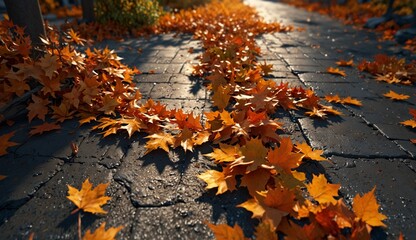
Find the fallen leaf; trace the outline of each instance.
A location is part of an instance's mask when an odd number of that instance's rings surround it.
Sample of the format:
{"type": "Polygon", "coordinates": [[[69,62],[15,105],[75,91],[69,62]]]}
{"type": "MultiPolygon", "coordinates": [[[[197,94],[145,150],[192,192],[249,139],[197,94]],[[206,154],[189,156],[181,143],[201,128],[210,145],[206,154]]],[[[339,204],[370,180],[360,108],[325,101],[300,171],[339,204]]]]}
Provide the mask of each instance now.
{"type": "Polygon", "coordinates": [[[113,240],[117,239],[115,237],[119,231],[123,229],[123,226],[119,226],[115,228],[113,227],[108,228],[107,230],[105,229],[106,223],[104,222],[99,226],[101,227],[97,228],[94,232],[92,232],[88,229],[82,239],[83,240],[113,240]]]}
{"type": "Polygon", "coordinates": [[[401,94],[399,94],[391,90],[387,93],[386,93],[382,95],[393,100],[399,100],[397,101],[406,100],[410,98],[410,96],[409,95],[401,94]]]}
{"type": "Polygon", "coordinates": [[[300,151],[302,153],[303,153],[305,158],[317,161],[327,161],[327,159],[321,156],[323,154],[323,150],[312,150],[312,148],[305,142],[301,143],[297,143],[296,146],[300,151]]]}
{"type": "Polygon", "coordinates": [[[6,155],[8,152],[7,153],[7,148],[18,145],[18,143],[12,142],[9,141],[11,137],[13,137],[15,133],[14,131],[7,134],[1,135],[0,138],[0,156],[6,155]]]}
{"type": "Polygon", "coordinates": [[[308,186],[307,187],[308,191],[313,198],[321,204],[327,203],[331,203],[336,204],[336,200],[333,198],[338,196],[338,191],[341,185],[339,184],[332,184],[328,183],[326,178],[324,174],[320,174],[319,176],[314,175],[311,183],[306,185],[308,186]]]}
{"type": "Polygon", "coordinates": [[[341,103],[341,98],[337,95],[326,95],[325,98],[326,101],[331,102],[337,103],[341,103]]]}
{"type": "Polygon", "coordinates": [[[220,143],[219,146],[221,148],[214,148],[212,153],[207,154],[203,155],[209,157],[214,160],[215,163],[230,162],[232,162],[238,159],[242,156],[240,149],[236,146],[220,143]]]}
{"type": "Polygon", "coordinates": [[[292,152],[293,146],[291,139],[288,137],[280,139],[280,145],[273,150],[269,150],[267,157],[269,163],[277,167],[282,169],[286,172],[290,174],[292,169],[298,167],[302,159],[303,154],[297,153],[292,152]]]}
{"type": "Polygon", "coordinates": [[[328,67],[327,70],[328,73],[336,75],[340,75],[345,77],[346,75],[345,71],[341,70],[338,68],[328,67]]]}
{"type": "Polygon", "coordinates": [[[32,127],[31,131],[28,133],[32,136],[38,134],[44,134],[42,133],[46,132],[59,129],[61,128],[59,124],[46,122],[45,123],[32,127]]]}
{"type": "Polygon", "coordinates": [[[278,238],[276,232],[276,228],[273,224],[273,222],[269,219],[263,219],[255,229],[255,239],[258,240],[278,240],[278,238]]]}
{"type": "Polygon", "coordinates": [[[374,187],[371,191],[363,195],[362,197],[358,194],[354,197],[352,206],[353,208],[354,213],[356,214],[357,218],[365,222],[369,225],[375,227],[381,226],[382,227],[386,227],[386,226],[382,221],[388,218],[384,215],[378,212],[379,206],[375,197],[374,193],[376,188],[374,187]]]}
{"type": "Polygon", "coordinates": [[[416,128],[416,120],[412,119],[411,120],[407,120],[399,123],[403,124],[402,125],[408,126],[414,128],[416,128]]]}
{"type": "Polygon", "coordinates": [[[169,152],[169,146],[171,146],[173,145],[175,140],[174,138],[171,134],[164,132],[160,132],[147,136],[146,138],[150,139],[147,141],[145,146],[146,150],[145,154],[146,154],[158,148],[160,148],[167,152],[169,152]]]}
{"type": "Polygon", "coordinates": [[[234,227],[231,227],[226,224],[221,224],[215,225],[210,223],[206,223],[211,230],[214,234],[216,240],[246,240],[248,239],[244,237],[244,234],[241,228],[238,224],[235,224],[234,227]]]}
{"type": "Polygon", "coordinates": [[[343,67],[349,66],[353,66],[354,64],[353,59],[349,60],[350,61],[342,60],[342,59],[338,61],[335,63],[339,66],[345,66],[343,67]]]}
{"type": "Polygon", "coordinates": [[[100,213],[104,214],[108,213],[100,207],[107,203],[112,197],[104,196],[107,187],[110,183],[104,184],[100,184],[93,189],[91,184],[88,178],[83,182],[81,190],[79,190],[69,185],[68,185],[68,194],[67,198],[75,204],[78,208],[72,212],[74,213],[79,210],[82,210],[86,212],[95,213],[93,214],[100,213]]]}
{"type": "Polygon", "coordinates": [[[358,99],[357,99],[349,97],[345,97],[347,98],[342,99],[341,103],[345,104],[358,106],[362,106],[361,100],[360,102],[358,99]]]}
{"type": "Polygon", "coordinates": [[[214,170],[208,170],[197,177],[204,181],[208,184],[205,188],[207,189],[211,189],[217,187],[218,187],[216,194],[217,195],[221,194],[227,191],[232,191],[236,190],[236,186],[235,188],[236,183],[235,176],[231,174],[232,170],[228,168],[224,168],[222,172],[221,172],[214,170]]]}

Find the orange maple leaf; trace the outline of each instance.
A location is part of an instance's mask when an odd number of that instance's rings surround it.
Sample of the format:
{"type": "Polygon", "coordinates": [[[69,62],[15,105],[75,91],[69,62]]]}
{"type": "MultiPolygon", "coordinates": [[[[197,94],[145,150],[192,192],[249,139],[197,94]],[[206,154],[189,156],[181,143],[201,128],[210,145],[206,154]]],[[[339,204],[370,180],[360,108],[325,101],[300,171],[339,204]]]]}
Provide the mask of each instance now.
{"type": "Polygon", "coordinates": [[[119,226],[115,228],[114,227],[110,227],[110,228],[106,230],[105,227],[106,223],[104,222],[99,226],[101,227],[97,228],[94,232],[92,232],[89,230],[88,229],[82,239],[83,240],[115,240],[115,237],[119,231],[123,229],[123,226],[119,226]]]}
{"type": "Polygon", "coordinates": [[[244,234],[241,228],[238,224],[235,224],[234,227],[231,227],[226,224],[221,224],[215,225],[210,223],[206,223],[210,229],[211,229],[214,234],[214,235],[217,240],[248,240],[248,239],[244,237],[244,234]]]}
{"type": "Polygon", "coordinates": [[[341,102],[341,98],[337,95],[326,95],[325,98],[326,101],[330,102],[339,103],[341,102]]]}
{"type": "Polygon", "coordinates": [[[59,124],[46,122],[42,124],[32,127],[31,131],[28,133],[32,136],[37,134],[41,134],[48,131],[56,130],[62,128],[58,125],[59,124]]]}
{"type": "Polygon", "coordinates": [[[321,174],[318,176],[314,175],[311,183],[307,184],[307,188],[311,196],[317,201],[321,204],[326,203],[336,203],[336,201],[334,197],[338,196],[338,191],[340,187],[340,184],[331,184],[327,182],[327,180],[323,174],[321,174]]]}
{"type": "Polygon", "coordinates": [[[269,219],[263,219],[255,229],[255,239],[258,240],[278,240],[276,232],[276,228],[273,224],[273,222],[269,219]]]}
{"type": "Polygon", "coordinates": [[[371,191],[363,195],[362,197],[358,194],[354,197],[352,206],[353,208],[354,213],[356,214],[357,218],[365,222],[369,225],[375,227],[379,226],[386,227],[386,226],[382,221],[388,218],[384,215],[378,212],[379,204],[378,204],[374,194],[375,190],[375,186],[371,191]]]}
{"type": "Polygon", "coordinates": [[[341,103],[346,104],[358,106],[362,106],[361,100],[360,102],[358,99],[357,99],[349,97],[345,97],[347,98],[342,99],[341,103]]]}
{"type": "Polygon", "coordinates": [[[7,153],[7,148],[18,145],[18,143],[12,142],[9,141],[11,137],[13,137],[15,133],[14,131],[7,134],[1,135],[0,138],[0,156],[6,155],[8,152],[7,153]]]}
{"type": "Polygon", "coordinates": [[[221,194],[227,191],[232,191],[236,190],[236,186],[235,188],[236,182],[235,177],[232,173],[232,169],[228,168],[230,167],[225,167],[222,172],[221,172],[214,170],[209,170],[197,176],[199,178],[207,183],[206,189],[211,189],[217,187],[218,187],[216,194],[217,195],[221,194]]]}
{"type": "Polygon", "coordinates": [[[339,66],[353,66],[354,64],[353,59],[349,60],[350,61],[342,60],[342,59],[338,61],[335,63],[339,66]]]}
{"type": "Polygon", "coordinates": [[[82,183],[81,191],[69,185],[68,185],[68,194],[67,198],[75,204],[78,208],[71,213],[77,212],[78,210],[82,210],[86,212],[94,213],[101,213],[106,214],[104,213],[108,213],[100,207],[107,203],[112,197],[104,196],[106,189],[109,183],[105,184],[100,184],[92,190],[92,185],[88,178],[82,183]]]}
{"type": "Polygon", "coordinates": [[[309,111],[305,112],[305,114],[311,117],[315,117],[318,118],[325,119],[327,115],[325,109],[321,109],[319,108],[313,107],[312,111],[309,111]]]}
{"type": "Polygon", "coordinates": [[[276,167],[283,169],[286,172],[290,174],[292,169],[298,167],[300,163],[302,160],[303,155],[299,153],[296,153],[292,152],[293,146],[291,139],[288,137],[280,139],[280,146],[275,148],[274,150],[269,150],[267,157],[269,163],[276,167]]]}
{"type": "Polygon", "coordinates": [[[408,120],[407,120],[399,123],[403,124],[402,125],[408,126],[414,128],[416,128],[416,120],[412,119],[408,120]]]}
{"type": "Polygon", "coordinates": [[[328,160],[320,155],[324,154],[323,153],[323,150],[312,150],[312,148],[305,142],[301,143],[297,143],[296,146],[300,151],[302,153],[303,153],[305,158],[318,161],[323,161],[328,160]]]}
{"type": "Polygon", "coordinates": [[[258,139],[254,138],[248,141],[247,141],[245,145],[240,148],[241,153],[243,157],[241,160],[233,161],[232,166],[244,165],[248,165],[247,170],[248,171],[253,171],[257,169],[259,167],[268,167],[264,165],[266,164],[266,161],[267,149],[263,144],[261,139],[258,139]]]}
{"type": "Polygon", "coordinates": [[[399,100],[397,101],[406,100],[410,98],[410,96],[409,95],[401,94],[395,92],[391,90],[387,93],[386,93],[382,95],[393,100],[399,100]]]}
{"type": "Polygon", "coordinates": [[[7,176],[1,175],[0,176],[0,181],[5,179],[6,177],[7,179],[7,176]]]}
{"type": "Polygon", "coordinates": [[[150,139],[146,142],[146,147],[145,145],[146,150],[145,154],[146,154],[158,148],[160,148],[167,152],[169,152],[169,146],[173,145],[175,140],[173,136],[171,134],[164,132],[160,132],[147,136],[146,138],[150,139]]]}
{"type": "Polygon", "coordinates": [[[28,114],[29,122],[31,122],[34,117],[37,117],[42,120],[45,121],[45,117],[49,110],[48,108],[49,100],[44,98],[39,97],[35,95],[32,95],[32,98],[33,102],[28,105],[27,109],[29,110],[28,114]]]}
{"type": "Polygon", "coordinates": [[[346,75],[345,71],[341,70],[338,68],[328,67],[327,70],[328,73],[336,75],[340,75],[345,77],[346,75]]]}

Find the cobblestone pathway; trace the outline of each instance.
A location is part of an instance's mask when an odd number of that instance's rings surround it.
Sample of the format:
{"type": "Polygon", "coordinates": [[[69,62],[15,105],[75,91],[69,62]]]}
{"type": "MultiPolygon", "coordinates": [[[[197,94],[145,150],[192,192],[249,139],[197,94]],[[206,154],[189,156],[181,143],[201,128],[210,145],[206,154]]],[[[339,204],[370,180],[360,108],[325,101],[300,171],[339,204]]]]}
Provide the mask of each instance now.
{"type": "MultiPolygon", "coordinates": [[[[27,133],[30,129],[23,117],[10,130],[20,130],[16,142],[22,143],[13,153],[0,158],[1,174],[10,176],[0,183],[0,239],[26,239],[32,231],[40,239],[73,239],[77,234],[77,217],[69,215],[74,206],[65,198],[67,194],[67,184],[78,187],[87,176],[94,185],[105,182],[110,182],[108,193],[112,198],[106,209],[109,213],[101,217],[83,214],[83,228],[96,228],[104,220],[108,226],[124,225],[117,239],[211,239],[213,236],[203,221],[238,223],[248,235],[252,234],[253,221],[248,212],[234,206],[246,200],[246,194],[234,192],[215,197],[215,191],[204,191],[205,185],[195,176],[215,166],[201,154],[210,152],[212,148],[208,144],[197,149],[193,152],[173,151],[168,154],[161,151],[155,151],[145,155],[143,135],[136,135],[129,139],[123,134],[102,139],[98,133],[89,130],[90,126],[77,127],[77,121],[66,121],[60,131],[28,138],[27,133]],[[71,159],[71,141],[79,145],[78,157],[71,159]]],[[[346,68],[347,78],[325,74],[327,66],[335,66],[336,60],[354,58],[355,63],[381,52],[411,58],[392,43],[379,43],[375,34],[356,30],[331,19],[272,1],[248,0],[267,20],[276,20],[299,27],[305,27],[305,31],[286,34],[281,33],[264,35],[257,40],[264,53],[259,60],[274,64],[274,70],[268,78],[278,82],[289,82],[291,86],[312,87],[320,97],[331,93],[358,98],[364,103],[362,107],[337,106],[344,116],[323,121],[310,119],[294,112],[282,112],[277,115],[285,125],[285,130],[294,141],[307,141],[311,146],[325,150],[325,156],[331,159],[332,163],[308,166],[309,173],[326,173],[333,182],[342,184],[341,194],[349,202],[355,194],[367,192],[377,185],[376,194],[384,214],[390,218],[385,222],[389,227],[387,233],[380,231],[376,238],[391,238],[401,231],[410,239],[416,236],[416,179],[415,166],[416,147],[407,140],[415,137],[415,132],[397,124],[409,118],[408,108],[416,105],[415,98],[399,103],[384,98],[382,94],[390,90],[414,96],[414,87],[381,84],[368,77],[362,77],[356,68],[346,68]]],[[[143,72],[136,80],[144,98],[151,98],[173,107],[200,113],[210,109],[209,92],[204,88],[202,79],[191,76],[192,63],[202,50],[199,44],[188,35],[173,36],[169,34],[155,36],[145,39],[131,39],[120,42],[107,41],[95,46],[115,49],[128,65],[137,67],[143,72]],[[193,53],[187,52],[190,48],[194,49],[193,53]],[[140,47],[141,54],[136,53],[140,47]]]]}

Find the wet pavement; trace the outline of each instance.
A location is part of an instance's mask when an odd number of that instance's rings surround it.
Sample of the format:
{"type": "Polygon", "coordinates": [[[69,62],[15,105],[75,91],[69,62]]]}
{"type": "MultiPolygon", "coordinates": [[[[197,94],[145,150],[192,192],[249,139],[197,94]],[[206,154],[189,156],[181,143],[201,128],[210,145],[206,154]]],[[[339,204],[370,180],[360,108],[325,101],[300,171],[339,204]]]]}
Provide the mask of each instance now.
{"type": "MultiPolygon", "coordinates": [[[[82,182],[88,177],[94,185],[110,182],[107,193],[112,198],[104,208],[109,213],[101,216],[82,214],[82,229],[95,229],[104,221],[110,226],[125,226],[116,239],[212,239],[213,235],[204,222],[239,224],[247,236],[252,235],[254,222],[249,212],[235,206],[245,201],[248,195],[241,191],[215,196],[215,190],[205,191],[205,183],[197,179],[197,175],[216,166],[202,154],[211,152],[212,146],[208,144],[186,153],[178,149],[168,153],[158,150],[145,155],[145,135],[136,134],[129,140],[127,135],[121,134],[103,139],[87,125],[78,128],[77,120],[64,121],[61,130],[29,138],[27,132],[31,129],[23,117],[6,131],[17,130],[18,135],[12,140],[22,144],[10,149],[12,153],[0,158],[0,174],[9,176],[0,182],[0,239],[27,239],[30,233],[34,232],[37,239],[75,239],[77,235],[77,216],[69,214],[75,207],[67,198],[67,184],[80,188],[82,182]],[[71,141],[80,146],[77,158],[71,159],[71,141]]],[[[253,5],[266,20],[275,20],[298,27],[304,27],[306,31],[266,34],[257,39],[263,54],[259,60],[274,64],[274,70],[267,78],[279,82],[289,82],[290,86],[301,86],[314,89],[320,97],[330,94],[355,97],[362,101],[363,106],[357,107],[334,105],[344,115],[323,120],[312,119],[295,112],[282,112],[278,114],[288,135],[296,141],[307,141],[312,147],[326,150],[324,155],[333,162],[308,167],[310,173],[325,173],[331,181],[342,185],[340,192],[349,205],[356,193],[366,193],[376,186],[376,194],[382,213],[388,216],[386,232],[377,233],[378,238],[396,238],[400,231],[409,239],[416,238],[416,146],[408,140],[416,137],[416,132],[398,123],[411,118],[408,109],[415,108],[416,100],[414,86],[391,85],[378,82],[354,68],[342,68],[348,73],[346,77],[328,75],[326,69],[340,59],[354,59],[355,64],[364,59],[371,59],[375,54],[382,53],[411,59],[411,55],[392,42],[377,42],[377,34],[355,29],[330,18],[298,9],[273,1],[247,0],[248,4],[253,5]],[[382,95],[390,90],[412,96],[404,102],[393,102],[382,95]]],[[[209,92],[204,88],[202,79],[191,76],[193,63],[198,63],[196,58],[202,51],[201,45],[189,35],[177,35],[168,34],[139,39],[129,39],[121,42],[105,41],[95,46],[114,48],[128,66],[135,66],[144,73],[135,78],[143,97],[158,100],[172,108],[178,108],[200,114],[211,110],[209,92]],[[142,49],[141,55],[136,52],[138,48],[142,49]]]]}

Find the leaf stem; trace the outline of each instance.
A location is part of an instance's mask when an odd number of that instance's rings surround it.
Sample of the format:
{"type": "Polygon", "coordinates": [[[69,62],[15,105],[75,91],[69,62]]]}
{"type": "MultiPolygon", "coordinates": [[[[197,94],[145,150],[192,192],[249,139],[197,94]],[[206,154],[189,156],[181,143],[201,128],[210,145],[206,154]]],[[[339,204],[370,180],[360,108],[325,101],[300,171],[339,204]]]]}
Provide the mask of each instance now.
{"type": "Polygon", "coordinates": [[[82,240],[81,227],[81,212],[79,212],[78,215],[78,234],[79,240],[82,240]]]}

